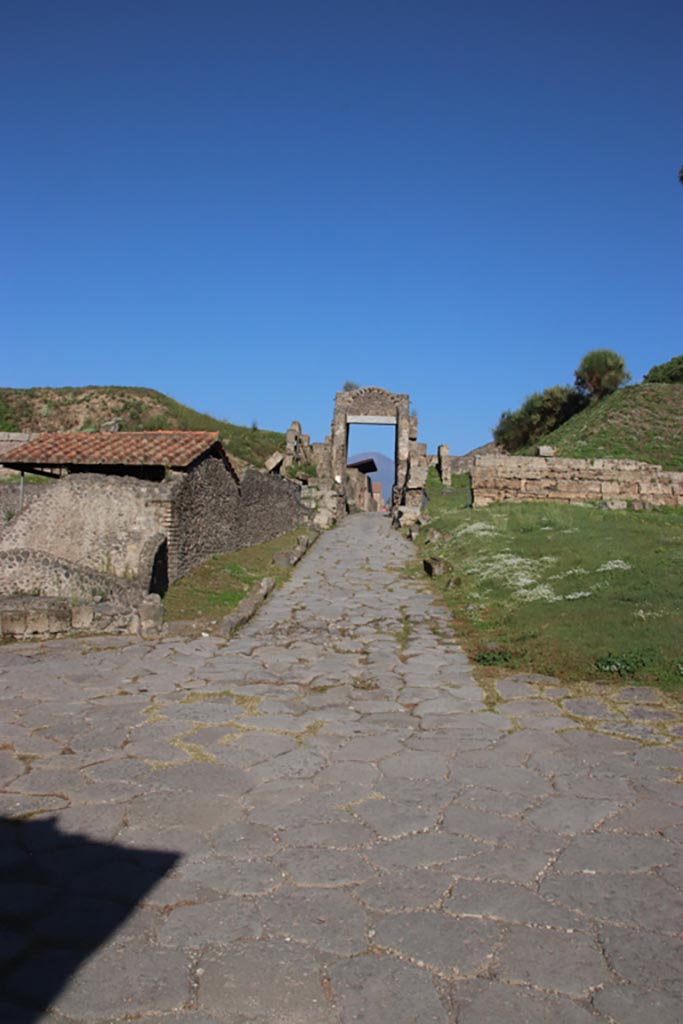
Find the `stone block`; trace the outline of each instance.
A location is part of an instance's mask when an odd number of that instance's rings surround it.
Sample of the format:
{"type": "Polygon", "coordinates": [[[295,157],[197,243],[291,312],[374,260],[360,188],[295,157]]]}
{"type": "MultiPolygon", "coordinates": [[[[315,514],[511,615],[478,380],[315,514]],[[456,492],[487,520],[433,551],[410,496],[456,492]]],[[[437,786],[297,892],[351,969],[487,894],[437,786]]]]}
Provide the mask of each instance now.
{"type": "Polygon", "coordinates": [[[25,634],[30,635],[38,635],[50,633],[50,614],[47,608],[35,607],[37,608],[27,607],[26,612],[26,623],[25,634]]]}
{"type": "Polygon", "coordinates": [[[71,610],[66,601],[62,604],[56,604],[50,607],[48,614],[49,616],[49,632],[53,633],[68,632],[71,628],[71,610]]]}
{"type": "Polygon", "coordinates": [[[142,601],[139,609],[140,627],[140,632],[143,637],[160,635],[163,625],[163,607],[159,594],[148,594],[142,601]]]}
{"type": "Polygon", "coordinates": [[[7,609],[2,611],[1,616],[2,634],[12,636],[23,636],[26,630],[26,612],[22,609],[7,609]]]}
{"type": "Polygon", "coordinates": [[[94,612],[92,604],[83,604],[72,607],[72,628],[76,630],[91,628],[94,618],[94,612]]]}
{"type": "Polygon", "coordinates": [[[536,450],[536,454],[540,457],[546,458],[555,457],[556,451],[554,447],[545,445],[547,446],[538,446],[536,450]]]}

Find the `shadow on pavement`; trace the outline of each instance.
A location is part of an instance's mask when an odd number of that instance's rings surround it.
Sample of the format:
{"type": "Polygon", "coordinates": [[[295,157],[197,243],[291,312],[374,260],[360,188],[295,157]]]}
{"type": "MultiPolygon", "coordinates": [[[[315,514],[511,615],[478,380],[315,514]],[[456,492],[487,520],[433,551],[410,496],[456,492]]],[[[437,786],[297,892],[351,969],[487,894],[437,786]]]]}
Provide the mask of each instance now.
{"type": "Polygon", "coordinates": [[[0,817],[0,1020],[6,1024],[33,1024],[49,1006],[83,962],[122,925],[140,901],[180,858],[177,853],[135,849],[94,841],[84,836],[60,832],[55,819],[12,821],[0,817]]]}

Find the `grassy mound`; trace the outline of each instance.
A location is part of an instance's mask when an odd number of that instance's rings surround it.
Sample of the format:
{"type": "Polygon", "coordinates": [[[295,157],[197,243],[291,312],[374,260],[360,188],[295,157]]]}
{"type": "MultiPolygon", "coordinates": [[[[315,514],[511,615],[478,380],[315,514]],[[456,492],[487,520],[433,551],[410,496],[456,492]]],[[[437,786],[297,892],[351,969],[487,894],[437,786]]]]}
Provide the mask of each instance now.
{"type": "MultiPolygon", "coordinates": [[[[672,470],[683,470],[683,383],[641,384],[619,390],[577,414],[537,443],[555,447],[559,456],[582,458],[627,458],[657,464],[672,470]]],[[[533,454],[531,449],[525,449],[522,454],[533,454]]]]}
{"type": "Polygon", "coordinates": [[[284,433],[236,425],[196,411],[159,392],[146,388],[108,386],[104,387],[89,386],[83,387],[12,389],[0,389],[0,431],[91,431],[100,429],[109,420],[118,419],[121,430],[218,430],[229,453],[255,465],[262,465],[266,458],[284,444],[284,433]]]}
{"type": "Polygon", "coordinates": [[[546,503],[500,504],[481,509],[464,508],[466,489],[445,493],[431,474],[429,488],[430,526],[439,533],[427,544],[424,534],[419,541],[424,558],[438,556],[446,562],[446,572],[434,579],[454,617],[459,638],[472,657],[480,664],[553,675],[572,681],[634,681],[654,684],[683,695],[683,637],[680,630],[683,569],[683,510],[676,509],[648,512],[618,511],[546,503]]]}

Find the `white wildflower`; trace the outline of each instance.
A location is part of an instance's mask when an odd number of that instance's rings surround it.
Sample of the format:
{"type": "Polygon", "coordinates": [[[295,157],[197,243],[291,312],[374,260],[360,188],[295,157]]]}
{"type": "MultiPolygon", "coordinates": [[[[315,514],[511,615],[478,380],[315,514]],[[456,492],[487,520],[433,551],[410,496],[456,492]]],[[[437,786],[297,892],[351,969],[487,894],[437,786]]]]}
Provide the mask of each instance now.
{"type": "Polygon", "coordinates": [[[579,591],[565,595],[564,599],[567,600],[578,600],[578,599],[591,596],[592,591],[579,591]]]}
{"type": "Polygon", "coordinates": [[[599,572],[606,572],[616,570],[629,570],[633,567],[622,559],[615,559],[607,562],[600,566],[596,571],[599,572]]]}
{"type": "Polygon", "coordinates": [[[565,572],[549,576],[548,579],[553,581],[562,579],[567,577],[581,575],[587,575],[589,571],[581,567],[577,567],[565,571],[565,572]]]}
{"type": "Polygon", "coordinates": [[[562,597],[556,594],[548,584],[540,584],[533,588],[525,590],[524,589],[516,591],[515,596],[525,602],[529,602],[538,600],[542,600],[554,603],[562,600],[562,597]]]}
{"type": "Polygon", "coordinates": [[[492,524],[483,521],[479,521],[463,525],[453,534],[458,537],[470,534],[483,536],[496,534],[498,532],[492,524]]]}

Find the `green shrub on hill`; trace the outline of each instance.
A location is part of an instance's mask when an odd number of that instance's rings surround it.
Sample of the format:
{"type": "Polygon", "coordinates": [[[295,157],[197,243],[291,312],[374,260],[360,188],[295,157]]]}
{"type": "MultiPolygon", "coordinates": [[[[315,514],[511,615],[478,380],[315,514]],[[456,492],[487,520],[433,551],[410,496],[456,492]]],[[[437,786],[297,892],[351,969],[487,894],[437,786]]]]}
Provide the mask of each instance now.
{"type": "Polygon", "coordinates": [[[518,410],[504,412],[493,432],[494,441],[510,453],[535,442],[573,416],[587,404],[587,398],[574,388],[559,385],[529,395],[518,410]]]}
{"type": "Polygon", "coordinates": [[[683,382],[683,355],[674,357],[667,362],[652,367],[644,377],[644,383],[672,383],[683,382]]]}

